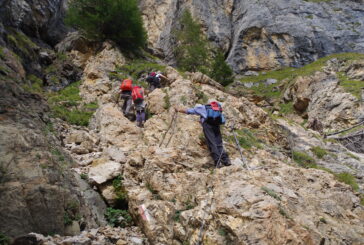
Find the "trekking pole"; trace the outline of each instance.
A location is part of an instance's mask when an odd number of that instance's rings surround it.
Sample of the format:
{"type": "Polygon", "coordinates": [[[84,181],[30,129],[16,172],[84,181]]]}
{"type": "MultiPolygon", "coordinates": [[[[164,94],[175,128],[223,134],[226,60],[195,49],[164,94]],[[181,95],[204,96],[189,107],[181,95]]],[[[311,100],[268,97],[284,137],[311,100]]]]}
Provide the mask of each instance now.
{"type": "Polygon", "coordinates": [[[178,113],[176,113],[173,121],[174,123],[173,122],[173,127],[171,133],[171,135],[167,143],[166,147],[168,147],[169,143],[170,143],[175,131],[176,127],[177,127],[177,123],[178,113]]]}
{"type": "Polygon", "coordinates": [[[245,162],[245,158],[242,153],[242,149],[241,148],[234,129],[234,123],[231,127],[231,130],[233,134],[235,141],[235,143],[239,151],[241,158],[242,161],[245,166],[246,166],[247,170],[251,170],[250,169],[248,165],[246,160],[245,162]]]}
{"type": "Polygon", "coordinates": [[[177,114],[177,112],[175,112],[172,117],[171,123],[170,124],[166,132],[165,132],[161,142],[160,141],[159,147],[161,147],[165,138],[173,123],[177,114]]]}

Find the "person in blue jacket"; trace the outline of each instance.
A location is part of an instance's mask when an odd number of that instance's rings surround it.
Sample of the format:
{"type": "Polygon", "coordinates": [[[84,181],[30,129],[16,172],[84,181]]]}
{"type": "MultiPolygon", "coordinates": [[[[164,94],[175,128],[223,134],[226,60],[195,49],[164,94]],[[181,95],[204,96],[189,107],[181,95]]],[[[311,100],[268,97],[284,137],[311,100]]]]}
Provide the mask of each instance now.
{"type": "Polygon", "coordinates": [[[212,102],[208,101],[211,102],[207,105],[196,104],[195,108],[187,108],[189,109],[181,108],[175,108],[176,111],[182,113],[194,115],[200,115],[200,121],[207,144],[216,167],[221,167],[222,165],[227,166],[231,165],[229,157],[227,153],[224,149],[223,144],[222,137],[220,129],[220,125],[225,123],[225,120],[222,114],[221,104],[217,102],[213,101],[212,102]],[[217,113],[217,118],[213,119],[211,118],[211,114],[215,114],[214,113],[213,109],[216,109],[215,113],[219,107],[220,111],[220,115],[217,113]]]}

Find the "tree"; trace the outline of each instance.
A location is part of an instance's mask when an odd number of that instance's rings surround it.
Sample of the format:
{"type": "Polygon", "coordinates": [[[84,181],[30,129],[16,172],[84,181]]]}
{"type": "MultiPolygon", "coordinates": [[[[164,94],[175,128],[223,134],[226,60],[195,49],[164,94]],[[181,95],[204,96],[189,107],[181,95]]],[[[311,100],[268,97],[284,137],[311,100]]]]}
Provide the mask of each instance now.
{"type": "Polygon", "coordinates": [[[175,53],[177,64],[182,70],[194,72],[199,71],[206,73],[206,65],[208,61],[209,54],[208,43],[205,36],[202,33],[200,24],[192,18],[191,12],[185,10],[180,20],[180,30],[176,31],[174,35],[176,39],[177,43],[175,50],[174,49],[175,53]]]}
{"type": "Polygon", "coordinates": [[[66,23],[76,28],[80,29],[90,38],[102,41],[108,39],[112,40],[122,48],[121,49],[134,51],[145,45],[147,38],[140,12],[137,4],[137,0],[74,0],[70,2],[68,11],[66,17],[66,23]]]}
{"type": "Polygon", "coordinates": [[[210,77],[224,86],[226,86],[231,83],[233,82],[233,72],[230,66],[226,63],[225,58],[223,52],[219,50],[216,55],[213,62],[212,67],[212,69],[210,73],[210,77]]]}

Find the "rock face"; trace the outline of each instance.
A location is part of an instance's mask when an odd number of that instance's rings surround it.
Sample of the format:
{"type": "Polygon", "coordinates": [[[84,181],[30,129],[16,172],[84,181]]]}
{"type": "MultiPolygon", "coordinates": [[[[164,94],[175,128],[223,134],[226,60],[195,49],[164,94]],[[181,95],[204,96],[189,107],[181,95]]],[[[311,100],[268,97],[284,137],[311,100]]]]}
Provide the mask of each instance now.
{"type": "MultiPolygon", "coordinates": [[[[84,229],[96,227],[105,224],[104,214],[106,206],[100,195],[90,188],[79,176],[69,169],[74,166],[74,161],[63,149],[59,138],[55,135],[53,126],[57,124],[48,117],[49,109],[46,102],[40,95],[26,92],[32,84],[41,89],[49,80],[43,73],[46,67],[53,63],[56,55],[45,43],[53,45],[63,36],[65,30],[60,23],[63,15],[64,1],[0,1],[0,136],[0,196],[0,232],[10,237],[21,236],[33,231],[44,234],[74,234],[84,229]],[[38,79],[35,75],[44,79],[38,79]]],[[[56,78],[68,80],[61,83],[67,83],[78,78],[78,71],[73,69],[72,64],[56,66],[59,71],[56,78]]]]}
{"type": "Polygon", "coordinates": [[[307,112],[308,119],[318,119],[323,125],[325,129],[334,129],[332,130],[348,127],[346,126],[355,124],[361,112],[358,99],[348,92],[345,92],[343,88],[339,86],[339,79],[334,75],[329,75],[322,72],[317,72],[315,75],[307,77],[299,77],[291,88],[285,92],[285,99],[292,100],[294,108],[300,113],[307,112]]]}
{"type": "Polygon", "coordinates": [[[19,85],[12,80],[0,75],[1,98],[0,105],[1,110],[0,119],[0,152],[2,156],[0,163],[0,180],[1,184],[0,191],[1,195],[0,204],[0,230],[9,236],[23,235],[32,231],[45,234],[54,233],[63,234],[67,228],[66,217],[75,221],[77,225],[83,229],[87,227],[91,228],[104,223],[103,213],[106,207],[101,198],[68,169],[74,164],[70,157],[63,151],[58,140],[49,130],[50,121],[47,115],[48,108],[40,96],[24,92],[19,85]]]}
{"type": "MultiPolygon", "coordinates": [[[[145,124],[143,129],[138,128],[123,115],[117,106],[105,99],[110,97],[117,88],[112,81],[105,79],[105,86],[112,88],[98,93],[91,93],[87,90],[80,91],[85,99],[91,94],[98,101],[100,106],[93,119],[90,126],[83,135],[91,134],[95,142],[99,142],[93,156],[91,153],[83,154],[90,159],[87,167],[83,161],[80,167],[96,180],[103,178],[102,183],[96,183],[109,203],[113,203],[113,188],[110,181],[113,176],[103,171],[96,171],[92,169],[108,164],[112,170],[115,166],[120,166],[123,188],[127,191],[129,211],[151,244],[195,244],[201,241],[205,244],[248,244],[252,242],[259,244],[313,244],[328,243],[337,244],[346,241],[353,244],[360,244],[364,242],[363,224],[364,218],[364,209],[357,194],[351,191],[351,187],[336,180],[333,175],[321,170],[300,168],[291,159],[284,149],[309,152],[313,145],[335,150],[336,157],[329,155],[317,163],[337,172],[349,172],[362,179],[363,165],[360,154],[351,153],[355,158],[349,157],[347,150],[336,143],[331,145],[325,143],[320,137],[297,126],[291,126],[288,122],[273,121],[267,113],[243,97],[238,98],[226,93],[212,80],[197,73],[181,75],[171,67],[166,67],[166,73],[169,79],[169,85],[162,89],[157,89],[148,95],[147,102],[154,114],[145,124]],[[200,102],[201,97],[213,98],[222,102],[227,121],[227,127],[223,129],[224,143],[234,165],[219,169],[213,169],[210,156],[197,118],[190,115],[178,114],[176,121],[166,133],[174,113],[172,106],[184,105],[189,107],[200,102]],[[249,132],[260,142],[243,152],[251,170],[246,170],[235,147],[232,133],[227,129],[233,124],[239,129],[238,133],[249,132]]],[[[79,137],[64,137],[70,143],[79,137]]],[[[363,183],[359,181],[359,190],[362,191],[363,183]]]]}
{"type": "Polygon", "coordinates": [[[167,0],[160,1],[149,0],[142,0],[140,4],[149,38],[149,45],[155,52],[171,58],[172,51],[174,44],[171,37],[173,30],[178,27],[178,18],[184,9],[189,9],[192,13],[201,23],[209,39],[218,47],[222,48],[227,54],[227,61],[236,73],[240,73],[245,70],[262,70],[273,69],[285,66],[300,66],[308,63],[318,58],[332,53],[353,51],[364,52],[364,9],[363,1],[324,1],[316,2],[297,0],[290,1],[282,0],[248,1],[250,0],[236,1],[229,0],[223,1],[211,1],[207,3],[203,1],[167,0]]]}
{"type": "Polygon", "coordinates": [[[49,44],[54,45],[58,43],[65,35],[67,30],[63,23],[63,18],[65,14],[66,0],[39,0],[35,1],[27,0],[0,0],[0,20],[5,26],[22,30],[25,33],[29,36],[40,39],[49,44]]]}

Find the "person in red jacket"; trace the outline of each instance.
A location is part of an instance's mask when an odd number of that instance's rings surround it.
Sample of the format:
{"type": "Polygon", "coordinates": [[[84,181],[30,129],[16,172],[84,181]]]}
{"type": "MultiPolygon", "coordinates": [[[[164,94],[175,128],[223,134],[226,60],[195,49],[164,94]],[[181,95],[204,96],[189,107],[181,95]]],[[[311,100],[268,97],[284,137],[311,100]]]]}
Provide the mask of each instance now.
{"type": "Polygon", "coordinates": [[[135,107],[136,115],[137,126],[140,127],[144,127],[145,117],[145,108],[144,95],[144,91],[142,87],[138,86],[133,86],[132,93],[132,99],[135,107]]]}
{"type": "Polygon", "coordinates": [[[132,86],[133,81],[130,79],[124,79],[121,84],[120,87],[120,98],[124,100],[123,104],[122,109],[124,116],[129,116],[129,114],[132,104],[132,94],[133,84],[132,86]]]}

